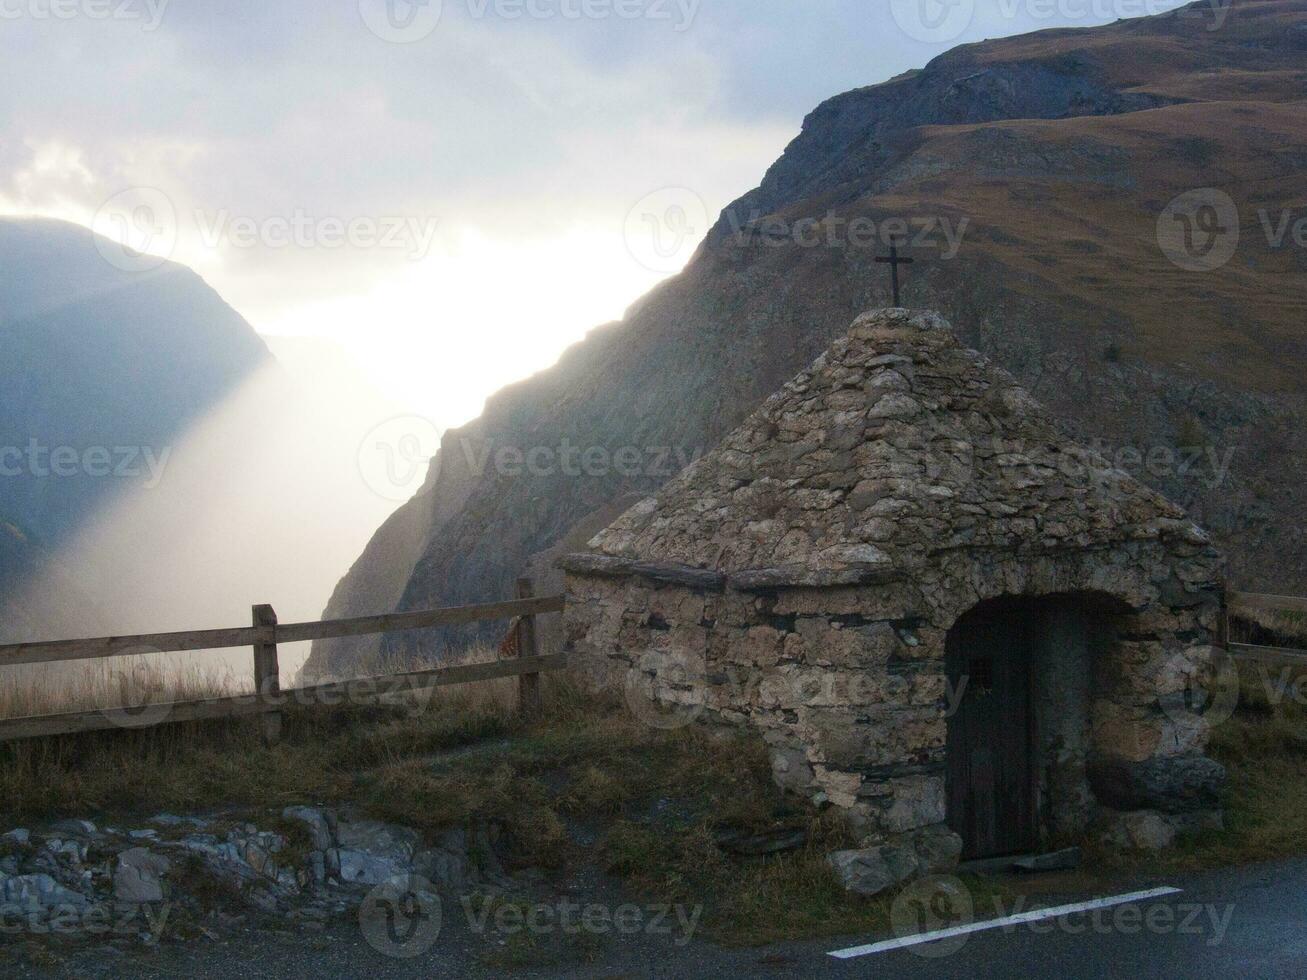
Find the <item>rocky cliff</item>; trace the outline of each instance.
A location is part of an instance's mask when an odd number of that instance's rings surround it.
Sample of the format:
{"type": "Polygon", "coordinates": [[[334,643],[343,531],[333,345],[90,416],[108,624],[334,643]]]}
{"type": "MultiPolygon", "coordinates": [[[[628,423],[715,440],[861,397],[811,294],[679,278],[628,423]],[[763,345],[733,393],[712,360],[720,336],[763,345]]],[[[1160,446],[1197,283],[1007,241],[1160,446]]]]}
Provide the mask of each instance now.
{"type": "MultiPolygon", "coordinates": [[[[1299,201],[1307,153],[1307,1],[1242,0],[1218,26],[1205,2],[1175,14],[1084,30],[1059,30],[958,48],[918,72],[836,97],[818,108],[758,188],[727,209],[689,268],[640,301],[621,322],[599,328],[551,368],[494,396],[479,419],[447,435],[426,487],[386,525],[336,590],[325,615],[347,616],[508,596],[514,579],[540,555],[622,499],[652,491],[717,442],[866,309],[889,305],[888,276],[873,260],[894,237],[917,262],[906,275],[905,305],[942,310],[965,341],[1001,363],[1063,420],[1072,435],[1179,503],[1215,534],[1239,586],[1285,592],[1307,588],[1307,544],[1301,524],[1304,401],[1299,379],[1307,354],[1299,326],[1307,309],[1300,290],[1307,251],[1274,232],[1299,201]],[[1174,199],[1203,188],[1229,195],[1234,220],[1202,224],[1208,235],[1186,257],[1158,228],[1183,227],[1174,199]],[[549,465],[526,469],[496,465],[502,448],[548,450],[549,465]],[[1218,261],[1235,228],[1231,261],[1218,261]]],[[[345,672],[377,648],[367,642],[317,646],[309,672],[345,672]]],[[[392,653],[449,639],[407,633],[380,641],[392,653]]]]}

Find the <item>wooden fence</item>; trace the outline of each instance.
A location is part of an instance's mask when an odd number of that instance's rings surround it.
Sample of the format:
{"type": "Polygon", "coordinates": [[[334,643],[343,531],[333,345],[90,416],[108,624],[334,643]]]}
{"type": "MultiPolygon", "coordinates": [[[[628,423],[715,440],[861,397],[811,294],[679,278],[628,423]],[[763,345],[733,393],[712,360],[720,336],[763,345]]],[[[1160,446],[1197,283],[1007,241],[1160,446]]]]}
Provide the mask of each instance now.
{"type": "Polygon", "coordinates": [[[280,625],[271,605],[254,605],[252,626],[247,627],[30,643],[0,646],[0,666],[61,663],[157,653],[252,647],[255,693],[197,700],[145,705],[138,708],[109,708],[24,718],[0,719],[0,741],[158,724],[262,715],[265,740],[274,742],[280,737],[281,711],[287,701],[310,705],[340,704],[343,699],[365,697],[368,701],[435,688],[518,676],[520,710],[529,713],[539,709],[539,674],[566,666],[564,654],[541,655],[538,649],[535,616],[564,610],[563,596],[535,597],[530,580],[521,578],[513,601],[329,621],[280,625]],[[278,660],[278,644],[431,628],[503,619],[517,619],[516,656],[510,659],[319,684],[282,690],[278,660]]]}
{"type": "MultiPolygon", "coordinates": [[[[538,650],[535,616],[564,610],[564,596],[535,597],[529,580],[521,579],[515,601],[329,621],[280,625],[271,605],[254,605],[251,627],[31,643],[0,646],[0,666],[61,663],[137,655],[143,652],[177,652],[252,647],[255,694],[146,705],[140,709],[106,708],[53,715],[0,720],[0,741],[159,724],[262,715],[265,739],[274,743],[280,736],[281,710],[289,699],[299,704],[332,705],[349,698],[372,700],[424,690],[509,677],[519,677],[519,708],[528,713],[539,708],[539,674],[566,666],[564,654],[541,655],[538,650]],[[278,644],[458,625],[504,619],[518,619],[515,658],[335,682],[282,690],[278,660],[278,644]]],[[[1229,620],[1252,608],[1307,613],[1307,598],[1230,592],[1225,595],[1220,623],[1220,642],[1236,659],[1278,666],[1307,666],[1307,650],[1230,642],[1229,620]]]]}
{"type": "Polygon", "coordinates": [[[1227,592],[1224,597],[1220,626],[1220,644],[1226,648],[1236,660],[1257,663],[1275,667],[1288,666],[1307,666],[1307,649],[1266,646],[1230,641],[1230,619],[1244,619],[1256,622],[1251,613],[1257,610],[1298,613],[1302,613],[1307,624],[1307,597],[1300,597],[1234,592],[1227,592]]]}

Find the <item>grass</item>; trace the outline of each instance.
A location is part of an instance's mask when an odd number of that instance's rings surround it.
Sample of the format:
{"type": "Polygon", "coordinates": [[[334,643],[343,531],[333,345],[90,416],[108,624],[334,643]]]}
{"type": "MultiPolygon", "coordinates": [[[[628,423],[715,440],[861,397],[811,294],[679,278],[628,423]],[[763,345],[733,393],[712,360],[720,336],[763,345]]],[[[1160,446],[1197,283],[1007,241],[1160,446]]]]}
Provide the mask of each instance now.
{"type": "MultiPolygon", "coordinates": [[[[699,933],[730,945],[889,931],[890,898],[860,899],[844,893],[825,862],[829,851],[857,845],[840,820],[776,789],[763,745],[755,734],[691,728],[668,732],[644,727],[618,704],[593,701],[554,674],[546,678],[544,712],[532,719],[519,718],[508,699],[464,689],[425,706],[287,710],[282,743],[265,748],[256,724],[239,722],[104,733],[0,745],[0,826],[65,816],[115,818],[161,811],[256,810],[272,813],[291,803],[347,804],[373,816],[412,826],[431,838],[452,826],[492,826],[498,836],[497,850],[509,871],[533,867],[558,875],[594,867],[645,901],[702,908],[699,933]],[[798,850],[766,857],[741,857],[718,846],[718,835],[727,830],[755,834],[804,828],[808,841],[798,850]]],[[[1303,854],[1307,840],[1307,708],[1291,696],[1277,700],[1254,670],[1248,670],[1239,709],[1215,734],[1212,752],[1230,771],[1226,830],[1185,840],[1174,851],[1148,856],[1090,849],[1086,865],[1102,876],[1188,870],[1303,854]]],[[[486,953],[502,967],[556,957],[578,962],[589,955],[586,949],[537,948],[527,936],[486,953]]],[[[973,878],[967,882],[978,908],[1010,892],[1003,882],[973,878]]],[[[308,846],[292,834],[292,849],[308,846]]]]}
{"type": "MultiPolygon", "coordinates": [[[[1209,753],[1227,767],[1228,783],[1224,799],[1225,829],[1182,838],[1175,849],[1146,856],[1093,849],[1089,863],[1116,870],[1149,871],[1190,871],[1281,859],[1307,854],[1307,705],[1290,691],[1281,696],[1274,690],[1282,679],[1278,673],[1244,663],[1240,667],[1240,698],[1232,718],[1215,727],[1209,753]]],[[[1298,690],[1307,691],[1307,671],[1288,673],[1288,680],[1303,679],[1298,690]]]]}

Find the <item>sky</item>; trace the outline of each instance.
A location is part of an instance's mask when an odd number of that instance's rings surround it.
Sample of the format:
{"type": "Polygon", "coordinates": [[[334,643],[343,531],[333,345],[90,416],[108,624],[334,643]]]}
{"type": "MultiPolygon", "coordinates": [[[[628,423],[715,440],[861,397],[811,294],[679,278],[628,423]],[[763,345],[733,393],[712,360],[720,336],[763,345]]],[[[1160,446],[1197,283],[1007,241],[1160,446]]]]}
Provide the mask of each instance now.
{"type": "Polygon", "coordinates": [[[276,0],[0,0],[0,214],[35,214],[77,221],[145,253],[110,249],[105,260],[146,265],[164,256],[193,267],[263,334],[289,366],[310,378],[322,364],[352,372],[380,398],[360,400],[361,412],[398,410],[422,416],[437,430],[470,420],[494,390],[552,364],[561,352],[682,266],[720,209],[755,185],[820,100],[915,68],[958,43],[1058,26],[1087,26],[1175,7],[1169,0],[276,0]]]}

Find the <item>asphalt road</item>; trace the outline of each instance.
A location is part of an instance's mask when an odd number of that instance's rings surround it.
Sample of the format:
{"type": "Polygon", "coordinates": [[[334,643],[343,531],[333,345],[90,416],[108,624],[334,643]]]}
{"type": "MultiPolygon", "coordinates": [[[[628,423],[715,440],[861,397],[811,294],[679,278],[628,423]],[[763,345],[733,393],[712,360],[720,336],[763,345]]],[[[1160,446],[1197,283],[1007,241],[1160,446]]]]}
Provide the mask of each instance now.
{"type": "MultiPolygon", "coordinates": [[[[14,977],[267,978],[395,978],[491,977],[694,978],[859,977],[952,978],[1039,976],[1053,978],[1106,977],[1191,978],[1240,976],[1301,978],[1307,975],[1307,859],[1137,883],[1108,893],[1044,898],[1026,904],[1025,910],[1105,897],[1166,884],[1182,890],[1177,894],[978,932],[955,939],[842,960],[828,955],[831,951],[897,937],[858,936],[749,949],[724,949],[700,940],[684,942],[677,926],[670,935],[650,935],[632,912],[627,936],[608,935],[597,942],[593,960],[583,965],[507,965],[486,962],[487,940],[473,932],[461,910],[443,910],[439,935],[406,947],[420,955],[402,959],[382,954],[355,923],[344,923],[313,935],[255,935],[227,942],[167,943],[154,952],[109,954],[97,949],[42,966],[6,964],[0,972],[14,977]]],[[[973,921],[993,920],[995,909],[976,910],[973,921]]],[[[914,929],[901,928],[898,938],[914,936],[914,929]]]]}

